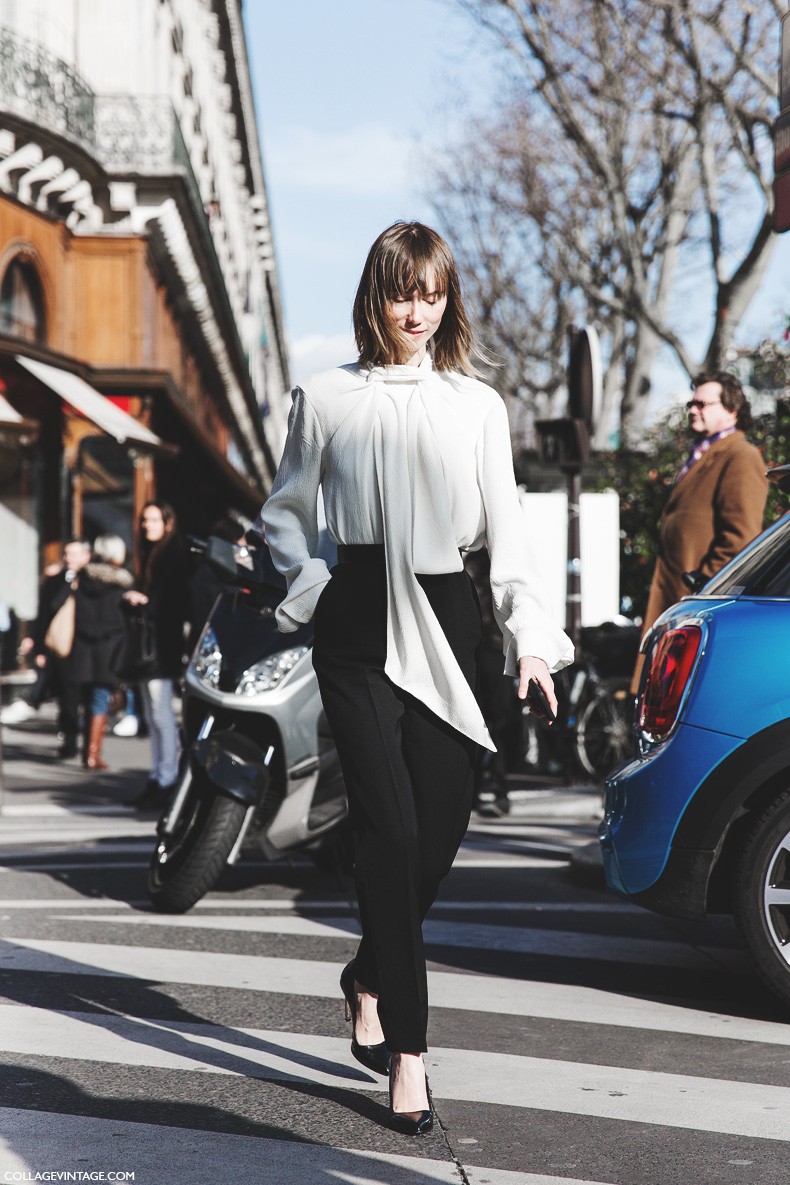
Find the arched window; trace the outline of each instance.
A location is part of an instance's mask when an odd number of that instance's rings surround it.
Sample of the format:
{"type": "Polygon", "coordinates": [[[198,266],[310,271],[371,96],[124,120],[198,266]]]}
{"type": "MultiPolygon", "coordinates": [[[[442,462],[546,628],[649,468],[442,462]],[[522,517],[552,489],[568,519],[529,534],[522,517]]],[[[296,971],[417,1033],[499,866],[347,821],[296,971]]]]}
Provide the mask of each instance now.
{"type": "Polygon", "coordinates": [[[0,332],[32,342],[44,342],[46,337],[43,294],[38,276],[33,266],[19,259],[13,259],[7,268],[0,285],[0,332]]]}

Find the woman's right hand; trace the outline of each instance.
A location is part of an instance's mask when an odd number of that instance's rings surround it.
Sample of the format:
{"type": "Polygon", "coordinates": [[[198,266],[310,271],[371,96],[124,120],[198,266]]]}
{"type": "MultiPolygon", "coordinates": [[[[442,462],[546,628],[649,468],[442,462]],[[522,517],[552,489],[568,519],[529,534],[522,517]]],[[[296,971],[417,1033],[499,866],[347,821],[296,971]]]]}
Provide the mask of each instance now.
{"type": "Polygon", "coordinates": [[[133,606],[143,605],[147,604],[149,599],[147,595],[136,590],[129,590],[123,593],[123,599],[133,606]]]}

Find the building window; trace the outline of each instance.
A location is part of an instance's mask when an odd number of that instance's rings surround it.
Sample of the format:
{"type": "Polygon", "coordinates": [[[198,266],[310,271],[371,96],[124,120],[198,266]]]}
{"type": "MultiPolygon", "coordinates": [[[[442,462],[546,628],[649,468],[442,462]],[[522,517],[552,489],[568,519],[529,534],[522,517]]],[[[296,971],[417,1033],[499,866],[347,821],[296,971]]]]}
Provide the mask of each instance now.
{"type": "Polygon", "coordinates": [[[46,338],[43,294],[38,276],[33,266],[15,258],[7,268],[0,286],[0,332],[32,342],[44,342],[46,338]]]}

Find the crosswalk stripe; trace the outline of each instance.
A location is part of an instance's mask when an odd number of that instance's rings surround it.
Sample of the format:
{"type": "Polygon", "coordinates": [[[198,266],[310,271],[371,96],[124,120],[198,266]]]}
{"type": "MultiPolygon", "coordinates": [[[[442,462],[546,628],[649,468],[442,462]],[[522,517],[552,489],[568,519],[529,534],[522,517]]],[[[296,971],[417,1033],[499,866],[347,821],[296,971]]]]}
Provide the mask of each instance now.
{"type": "MultiPolygon", "coordinates": [[[[234,988],[300,996],[339,999],[338,977],[342,966],[321,961],[77,942],[49,941],[16,938],[0,943],[0,966],[4,971],[117,976],[138,979],[143,968],[145,982],[234,988]]],[[[790,1025],[705,1012],[576,985],[523,981],[491,976],[442,972],[428,972],[432,1007],[572,1021],[576,1022],[790,1046],[790,1025]]]]}
{"type": "MultiPolygon", "coordinates": [[[[622,902],[588,902],[486,901],[442,900],[432,905],[432,912],[543,913],[559,912],[569,916],[575,914],[627,914],[633,916],[644,916],[644,910],[637,906],[622,902]]],[[[342,903],[328,899],[278,898],[240,898],[234,895],[232,901],[209,897],[200,901],[192,908],[191,917],[202,911],[236,910],[255,911],[334,911],[342,908],[342,903]]],[[[120,901],[111,897],[60,897],[56,898],[0,899],[0,909],[80,910],[113,909],[129,910],[151,905],[148,901],[120,901]]],[[[347,908],[355,911],[356,907],[350,903],[347,908]]]]}
{"type": "MultiPolygon", "coordinates": [[[[234,1181],[261,1181],[262,1166],[266,1166],[266,1180],[281,1185],[302,1185],[316,1178],[317,1166],[323,1179],[351,1185],[403,1185],[406,1181],[458,1185],[459,1177],[455,1161],[430,1158],[252,1136],[175,1128],[167,1126],[8,1108],[0,1110],[2,1166],[6,1173],[29,1172],[32,1167],[84,1163],[86,1148],[91,1157],[85,1169],[135,1172],[136,1182],[162,1181],[162,1166],[168,1166],[167,1180],[189,1181],[190,1185],[213,1185],[228,1180],[228,1167],[232,1164],[234,1181]]],[[[603,1183],[475,1166],[464,1166],[469,1185],[607,1185],[603,1183]]]]}
{"type": "MultiPolygon", "coordinates": [[[[790,1140],[790,1088],[488,1052],[482,1061],[476,1051],[438,1048],[425,1057],[434,1098],[558,1112],[772,1140],[790,1140]]],[[[95,1013],[66,1013],[19,1005],[0,1005],[0,1025],[8,1054],[143,1066],[159,1069],[223,1073],[290,1081],[296,1079],[328,1087],[382,1091],[383,1081],[351,1062],[347,1040],[286,1032],[166,1022],[95,1013]]]]}
{"type": "MultiPolygon", "coordinates": [[[[708,971],[725,962],[731,970],[748,966],[741,952],[720,948],[712,952],[675,943],[557,930],[433,920],[424,922],[423,931],[426,944],[580,959],[592,959],[708,971]]],[[[279,934],[301,937],[322,937],[347,939],[362,934],[355,917],[329,917],[319,920],[295,916],[165,916],[151,912],[85,918],[79,914],[63,916],[60,920],[121,926],[128,925],[173,928],[279,934]]]]}

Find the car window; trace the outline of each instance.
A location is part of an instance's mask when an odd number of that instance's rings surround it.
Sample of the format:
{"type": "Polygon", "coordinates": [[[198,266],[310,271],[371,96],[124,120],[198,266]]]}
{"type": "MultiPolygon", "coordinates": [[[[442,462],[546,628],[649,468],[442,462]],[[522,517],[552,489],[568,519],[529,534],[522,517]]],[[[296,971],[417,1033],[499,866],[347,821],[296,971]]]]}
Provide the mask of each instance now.
{"type": "Polygon", "coordinates": [[[702,592],[703,596],[740,596],[790,597],[790,513],[758,537],[756,541],[737,556],[706,584],[702,592]]]}

